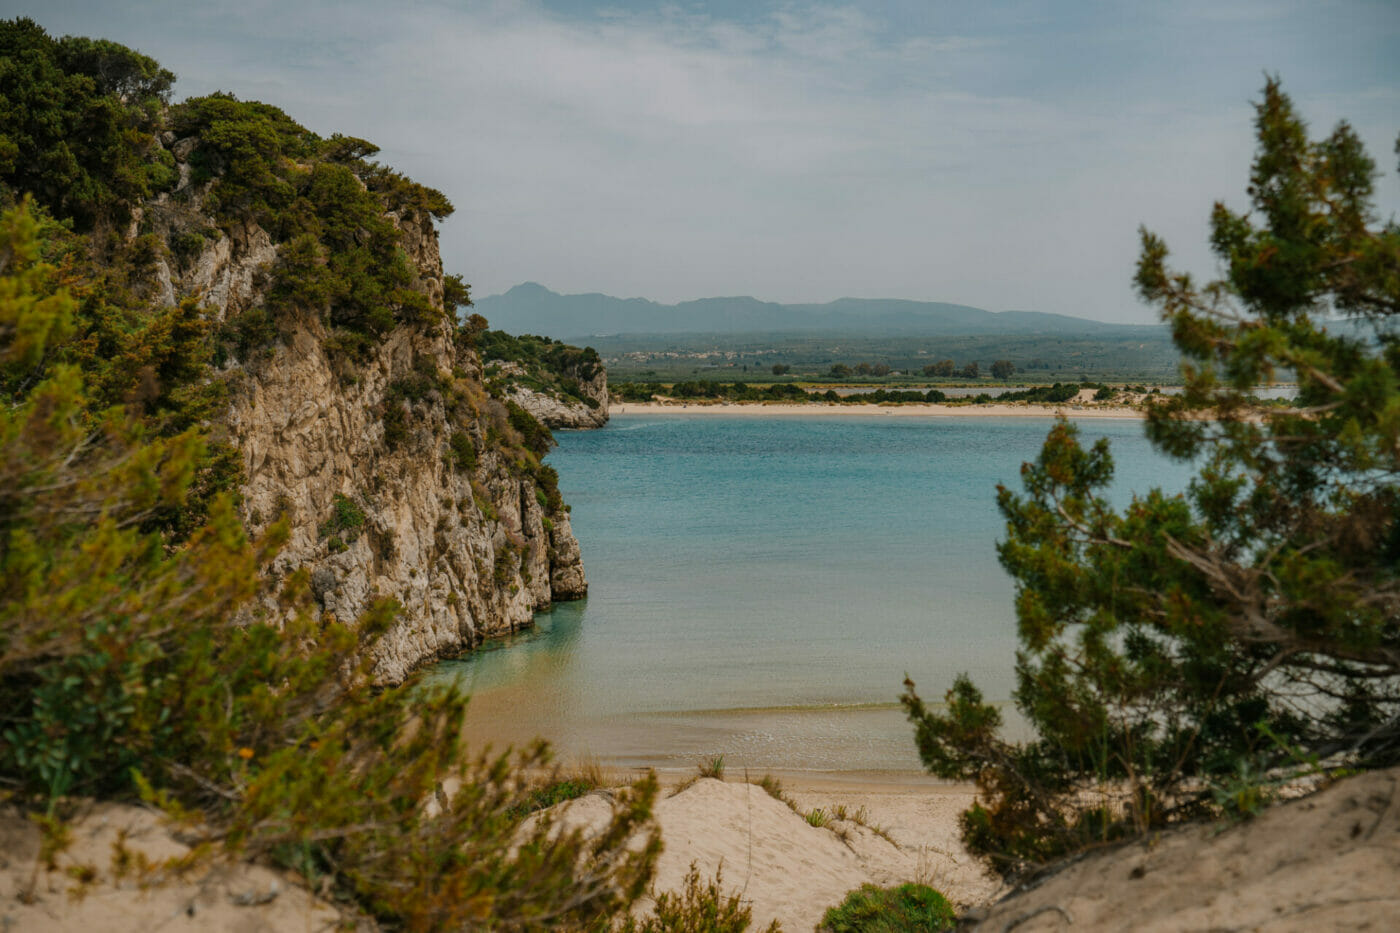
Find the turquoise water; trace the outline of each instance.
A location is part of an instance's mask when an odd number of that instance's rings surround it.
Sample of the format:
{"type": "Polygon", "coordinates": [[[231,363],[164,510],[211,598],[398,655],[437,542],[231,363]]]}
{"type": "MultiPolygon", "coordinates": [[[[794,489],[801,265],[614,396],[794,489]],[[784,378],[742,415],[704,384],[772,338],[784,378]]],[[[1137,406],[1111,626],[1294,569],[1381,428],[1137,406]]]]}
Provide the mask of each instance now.
{"type": "MultiPolygon", "coordinates": [[[[1035,456],[1050,425],[1049,419],[619,415],[602,431],[559,433],[559,447],[551,453],[583,552],[590,596],[537,615],[535,629],[437,667],[432,676],[452,678],[473,695],[467,733],[476,743],[518,744],[538,734],[550,739],[565,759],[590,755],[609,765],[691,768],[699,759],[723,753],[730,767],[763,770],[918,770],[910,729],[895,702],[907,672],[927,699],[938,698],[959,671],[968,671],[990,697],[1005,701],[1011,691],[1015,644],[1012,583],[996,560],[995,543],[1004,530],[994,499],[998,481],[1018,486],[1019,464],[1035,456]]],[[[1148,486],[1184,489],[1188,469],[1151,451],[1138,421],[1082,421],[1084,441],[1109,436],[1117,465],[1116,501],[1148,486]]]]}

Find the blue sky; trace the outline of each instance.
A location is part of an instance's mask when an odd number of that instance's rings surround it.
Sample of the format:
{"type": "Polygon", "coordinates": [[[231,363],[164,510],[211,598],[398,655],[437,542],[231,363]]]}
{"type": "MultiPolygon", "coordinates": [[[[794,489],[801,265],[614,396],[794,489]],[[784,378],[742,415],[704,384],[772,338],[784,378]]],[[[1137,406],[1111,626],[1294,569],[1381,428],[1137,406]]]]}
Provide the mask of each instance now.
{"type": "Polygon", "coordinates": [[[1267,72],[1278,73],[1317,136],[1345,116],[1358,128],[1384,172],[1379,191],[1382,217],[1400,214],[1393,145],[1400,126],[1400,2],[1181,0],[1166,3],[901,0],[858,2],[591,3],[578,0],[427,0],[393,5],[362,0],[285,0],[274,2],[0,0],[0,14],[31,16],[55,34],[102,35],[138,48],[177,72],[179,97],[223,89],[278,105],[317,132],[360,135],[382,146],[381,159],[448,194],[459,210],[442,228],[443,260],[485,296],[530,279],[564,292],[596,291],[668,301],[740,293],[778,301],[824,301],[847,295],[946,300],[992,309],[1033,309],[1122,321],[1151,321],[1129,288],[1139,223],[1164,234],[1182,266],[1210,275],[1204,220],[1216,198],[1242,208],[1251,144],[1250,108],[1267,72]]]}

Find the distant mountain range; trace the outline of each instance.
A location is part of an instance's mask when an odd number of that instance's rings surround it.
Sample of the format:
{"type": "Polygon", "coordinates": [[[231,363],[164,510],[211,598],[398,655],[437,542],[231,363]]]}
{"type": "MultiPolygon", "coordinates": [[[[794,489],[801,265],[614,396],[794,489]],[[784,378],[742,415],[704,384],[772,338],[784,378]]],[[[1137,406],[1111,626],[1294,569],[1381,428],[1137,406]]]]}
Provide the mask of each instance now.
{"type": "Polygon", "coordinates": [[[622,299],[598,293],[562,295],[536,283],[524,283],[502,294],[479,299],[474,310],[486,317],[492,327],[516,334],[533,333],[571,341],[607,335],[779,333],[792,334],[845,333],[872,337],[903,336],[1056,335],[1062,336],[1157,337],[1166,335],[1163,326],[1122,325],[1036,311],[990,311],[957,304],[905,300],[843,298],[824,304],[780,304],[747,297],[717,297],[667,305],[641,298],[622,299]]]}

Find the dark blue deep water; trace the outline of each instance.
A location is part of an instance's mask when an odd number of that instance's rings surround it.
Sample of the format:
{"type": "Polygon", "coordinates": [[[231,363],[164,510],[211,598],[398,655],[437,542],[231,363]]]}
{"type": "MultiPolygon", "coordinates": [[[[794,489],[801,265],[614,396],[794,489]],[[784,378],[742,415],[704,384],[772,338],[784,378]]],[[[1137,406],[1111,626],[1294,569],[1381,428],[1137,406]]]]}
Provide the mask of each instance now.
{"type": "MultiPolygon", "coordinates": [[[[438,667],[432,676],[452,678],[473,695],[469,736],[498,746],[543,734],[565,758],[591,756],[608,765],[689,768],[702,758],[724,753],[729,767],[756,770],[908,771],[919,768],[909,728],[895,702],[907,671],[927,699],[937,699],[959,671],[969,671],[991,699],[1009,698],[1016,643],[1011,581],[997,562],[995,546],[1004,529],[994,498],[999,481],[1019,489],[1019,465],[1035,456],[1052,422],[1044,418],[619,415],[602,431],[561,433],[551,455],[583,550],[590,596],[538,615],[535,629],[438,667]]],[[[1120,503],[1150,486],[1183,490],[1189,468],[1154,453],[1136,420],[1084,420],[1079,425],[1084,442],[1110,437],[1117,470],[1113,498],[1120,503]]]]}

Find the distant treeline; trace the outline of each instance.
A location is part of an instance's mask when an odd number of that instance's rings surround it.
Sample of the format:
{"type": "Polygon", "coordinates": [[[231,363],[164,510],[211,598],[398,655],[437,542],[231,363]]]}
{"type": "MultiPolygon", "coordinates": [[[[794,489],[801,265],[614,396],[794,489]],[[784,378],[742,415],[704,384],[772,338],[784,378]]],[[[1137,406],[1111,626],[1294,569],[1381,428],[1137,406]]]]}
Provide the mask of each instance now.
{"type": "MultiPolygon", "coordinates": [[[[659,395],[667,398],[743,402],[780,401],[817,402],[834,402],[850,404],[915,403],[939,403],[951,400],[947,394],[937,389],[923,391],[878,389],[872,392],[855,395],[840,395],[834,390],[816,394],[791,383],[755,386],[741,382],[729,383],[698,381],[683,381],[669,386],[655,383],[623,382],[610,387],[612,397],[620,401],[647,402],[659,395]]],[[[993,396],[984,392],[974,397],[952,397],[954,401],[975,404],[1012,401],[1059,403],[1073,399],[1081,389],[1097,389],[1096,398],[1108,398],[1114,390],[1100,383],[1058,383],[1048,386],[1037,386],[993,396]]]]}

